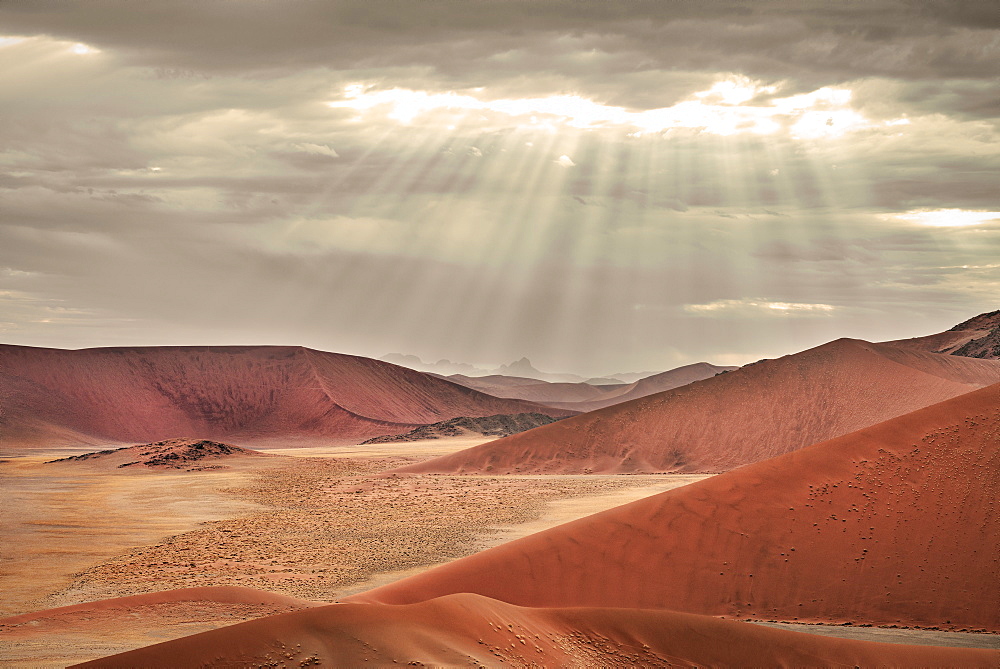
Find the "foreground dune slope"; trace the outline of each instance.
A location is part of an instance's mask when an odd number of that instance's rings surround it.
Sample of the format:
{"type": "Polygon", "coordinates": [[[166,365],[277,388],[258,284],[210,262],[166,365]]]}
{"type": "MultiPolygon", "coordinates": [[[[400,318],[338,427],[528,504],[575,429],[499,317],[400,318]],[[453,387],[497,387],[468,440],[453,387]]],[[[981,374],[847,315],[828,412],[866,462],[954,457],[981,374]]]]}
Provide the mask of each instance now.
{"type": "Polygon", "coordinates": [[[399,471],[430,473],[588,473],[720,471],[777,456],[814,443],[839,436],[1000,381],[1000,362],[942,355],[847,339],[842,339],[800,353],[758,363],[670,391],[605,408],[405,468],[399,471]]]}
{"type": "Polygon", "coordinates": [[[612,606],[668,609],[750,619],[846,622],[1000,631],[1000,410],[999,384],[901,416],[864,430],[704,480],[520,539],[345,600],[390,603],[418,602],[454,592],[472,592],[524,606],[612,606]]]}
{"type": "Polygon", "coordinates": [[[407,606],[339,604],[255,620],[77,665],[83,667],[308,666],[373,666],[423,664],[438,666],[749,666],[995,666],[1000,660],[1000,651],[904,646],[829,638],[668,611],[580,608],[531,609],[515,606],[476,595],[462,593],[407,606]]]}
{"type": "Polygon", "coordinates": [[[149,441],[188,436],[249,439],[288,435],[351,439],[406,431],[416,426],[455,417],[537,412],[557,416],[572,413],[517,400],[499,399],[426,374],[371,359],[310,350],[300,347],[166,347],[89,349],[76,351],[0,345],[0,397],[4,402],[0,434],[11,440],[18,438],[42,441],[66,434],[115,441],[149,441]]]}

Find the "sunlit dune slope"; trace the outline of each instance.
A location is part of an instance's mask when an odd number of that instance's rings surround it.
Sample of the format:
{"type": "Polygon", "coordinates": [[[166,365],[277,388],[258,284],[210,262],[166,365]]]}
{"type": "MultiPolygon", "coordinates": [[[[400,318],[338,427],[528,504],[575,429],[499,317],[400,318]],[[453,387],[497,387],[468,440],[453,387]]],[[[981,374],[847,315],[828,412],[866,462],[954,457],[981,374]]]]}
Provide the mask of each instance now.
{"type": "Polygon", "coordinates": [[[934,354],[848,339],[842,339],[800,353],[758,363],[662,393],[588,413],[402,469],[409,472],[470,473],[581,473],[722,471],[761,460],[860,429],[928,405],[1000,381],[1000,362],[934,354]]]}
{"type": "Polygon", "coordinates": [[[520,401],[496,398],[422,373],[375,360],[296,347],[170,347],[89,349],[76,351],[0,345],[0,397],[4,401],[0,432],[6,439],[54,440],[63,435],[114,441],[153,441],[175,437],[250,439],[290,435],[353,439],[407,431],[418,425],[455,417],[531,412],[561,415],[571,413],[520,401]]]}
{"type": "Polygon", "coordinates": [[[514,606],[472,594],[460,594],[406,606],[340,604],[251,621],[78,665],[84,667],[296,666],[386,666],[414,664],[437,666],[754,666],[995,666],[1000,660],[1000,651],[906,646],[854,641],[802,634],[702,616],[665,611],[582,608],[533,609],[514,606]]]}
{"type": "Polygon", "coordinates": [[[764,619],[873,623],[1000,630],[1000,388],[997,384],[838,438],[550,529],[347,599],[387,603],[410,603],[456,592],[473,592],[524,606],[612,606],[673,609],[697,613],[764,619]]]}

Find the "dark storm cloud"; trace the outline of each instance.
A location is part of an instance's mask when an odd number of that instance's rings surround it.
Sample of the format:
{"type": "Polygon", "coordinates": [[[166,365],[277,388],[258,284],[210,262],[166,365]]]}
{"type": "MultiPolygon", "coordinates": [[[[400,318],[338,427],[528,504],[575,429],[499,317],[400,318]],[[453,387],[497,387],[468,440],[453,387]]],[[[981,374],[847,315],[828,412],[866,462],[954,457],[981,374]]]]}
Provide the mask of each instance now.
{"type": "Polygon", "coordinates": [[[983,2],[912,3],[878,0],[870,2],[677,2],[584,0],[532,2],[517,0],[340,1],[123,3],[111,0],[94,0],[84,4],[63,0],[7,4],[0,12],[0,20],[10,34],[42,33],[114,50],[131,61],[157,67],[162,76],[188,72],[255,72],[264,79],[288,68],[323,67],[344,69],[422,64],[433,67],[441,77],[471,86],[502,77],[513,78],[526,72],[551,71],[600,86],[608,76],[663,70],[736,71],[766,79],[790,79],[812,87],[871,75],[930,80],[952,75],[994,79],[997,50],[993,31],[996,12],[983,8],[983,2]]]}

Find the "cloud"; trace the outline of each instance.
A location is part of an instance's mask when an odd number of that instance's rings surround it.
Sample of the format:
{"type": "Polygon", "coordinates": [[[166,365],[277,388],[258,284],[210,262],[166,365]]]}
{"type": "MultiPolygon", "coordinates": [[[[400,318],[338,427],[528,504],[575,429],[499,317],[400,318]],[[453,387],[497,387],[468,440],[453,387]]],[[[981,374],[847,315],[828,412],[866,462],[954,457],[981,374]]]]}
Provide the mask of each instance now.
{"type": "Polygon", "coordinates": [[[767,300],[760,298],[743,298],[739,299],[723,299],[701,304],[687,304],[682,308],[689,313],[703,316],[720,317],[776,317],[795,318],[825,316],[831,316],[838,308],[830,304],[814,303],[799,303],[767,300]]]}
{"type": "Polygon", "coordinates": [[[19,324],[18,341],[62,344],[281,341],[377,356],[391,349],[440,358],[505,362],[525,355],[551,369],[591,365],[595,373],[653,367],[670,331],[673,363],[770,355],[842,335],[891,338],[930,331],[996,305],[998,229],[991,219],[953,228],[927,225],[926,211],[996,212],[1000,143],[997,23],[983,3],[827,2],[482,1],[478,0],[119,3],[41,1],[0,4],[0,108],[0,268],[0,290],[11,291],[3,320],[19,324]],[[47,307],[74,310],[43,326],[47,307]],[[740,342],[720,321],[740,319],[740,342]]]}

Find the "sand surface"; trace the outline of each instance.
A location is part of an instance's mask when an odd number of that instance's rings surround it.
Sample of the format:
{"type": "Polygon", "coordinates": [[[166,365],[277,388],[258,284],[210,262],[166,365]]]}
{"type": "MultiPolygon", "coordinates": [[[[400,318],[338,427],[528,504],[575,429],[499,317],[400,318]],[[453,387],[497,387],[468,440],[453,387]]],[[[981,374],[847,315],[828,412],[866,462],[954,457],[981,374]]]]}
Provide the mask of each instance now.
{"type": "MultiPolygon", "coordinates": [[[[401,450],[393,443],[366,449],[369,457],[334,458],[316,457],[323,449],[274,450],[294,457],[243,458],[240,469],[189,472],[107,468],[100,459],[50,464],[42,462],[62,452],[0,463],[5,500],[16,512],[0,517],[4,570],[0,575],[2,615],[24,614],[49,608],[192,587],[234,587],[280,593],[311,601],[331,601],[475,552],[482,544],[510,537],[519,524],[545,516],[544,525],[593,512],[679,482],[647,477],[619,476],[494,477],[384,476],[381,471],[415,459],[385,454],[401,450]],[[557,505],[567,499],[578,499],[576,505],[557,505]]],[[[267,602],[254,605],[208,599],[202,601],[141,603],[125,606],[117,616],[103,607],[98,615],[86,607],[71,614],[47,612],[37,620],[0,625],[0,662],[59,666],[286,610],[267,602]],[[123,618],[130,621],[127,634],[118,629],[123,618]]],[[[464,441],[434,440],[416,448],[455,449],[464,441]]]]}
{"type": "Polygon", "coordinates": [[[613,606],[663,608],[743,619],[894,625],[958,631],[1000,631],[1000,526],[1000,388],[997,384],[849,435],[748,466],[520,539],[351,598],[354,602],[411,603],[458,592],[472,592],[524,606],[613,606]]]}
{"type": "MultiPolygon", "coordinates": [[[[627,477],[630,482],[638,487],[628,487],[591,495],[576,496],[554,500],[548,503],[542,515],[535,520],[501,527],[491,536],[484,538],[480,545],[483,549],[495,546],[539,532],[550,528],[628,503],[699,481],[713,475],[707,474],[665,474],[661,475],[636,475],[627,477]]],[[[595,479],[608,479],[609,475],[576,475],[572,478],[583,476],[595,479]]],[[[569,478],[564,475],[550,478],[569,478]]],[[[613,481],[618,475],[613,475],[613,481]]]]}
{"type": "MultiPolygon", "coordinates": [[[[69,586],[76,574],[131,547],[150,543],[194,529],[202,523],[245,514],[262,507],[252,501],[221,493],[221,489],[244,485],[253,478],[249,471],[237,469],[192,473],[178,472],[118,471],[111,475],[103,469],[65,463],[46,465],[43,461],[63,453],[50,453],[40,456],[0,462],[0,494],[4,510],[0,517],[0,616],[52,607],[56,602],[49,596],[69,586]]],[[[254,463],[256,469],[270,463],[254,463]]]]}
{"type": "Polygon", "coordinates": [[[368,458],[377,457],[412,459],[416,461],[453,453],[495,440],[495,437],[485,437],[481,435],[474,435],[396,443],[368,444],[338,444],[256,448],[261,452],[277,455],[300,457],[368,458]]]}
{"type": "Polygon", "coordinates": [[[800,353],[758,363],[673,390],[583,414],[407,468],[410,472],[470,473],[522,473],[719,472],[772,457],[851,432],[1000,381],[1000,361],[963,358],[843,339],[800,353]]]}
{"type": "Polygon", "coordinates": [[[305,610],[248,622],[86,663],[86,667],[194,667],[209,664],[231,666],[564,666],[569,667],[666,666],[690,667],[701,666],[938,666],[993,667],[1000,661],[1000,651],[890,645],[802,634],[755,625],[669,611],[586,608],[525,608],[471,594],[459,594],[405,606],[342,604],[305,610]]]}
{"type": "Polygon", "coordinates": [[[1000,650],[1000,634],[950,632],[931,630],[857,626],[785,623],[757,621],[747,621],[762,625],[796,632],[841,638],[886,643],[964,648],[975,648],[1000,650]]]}

